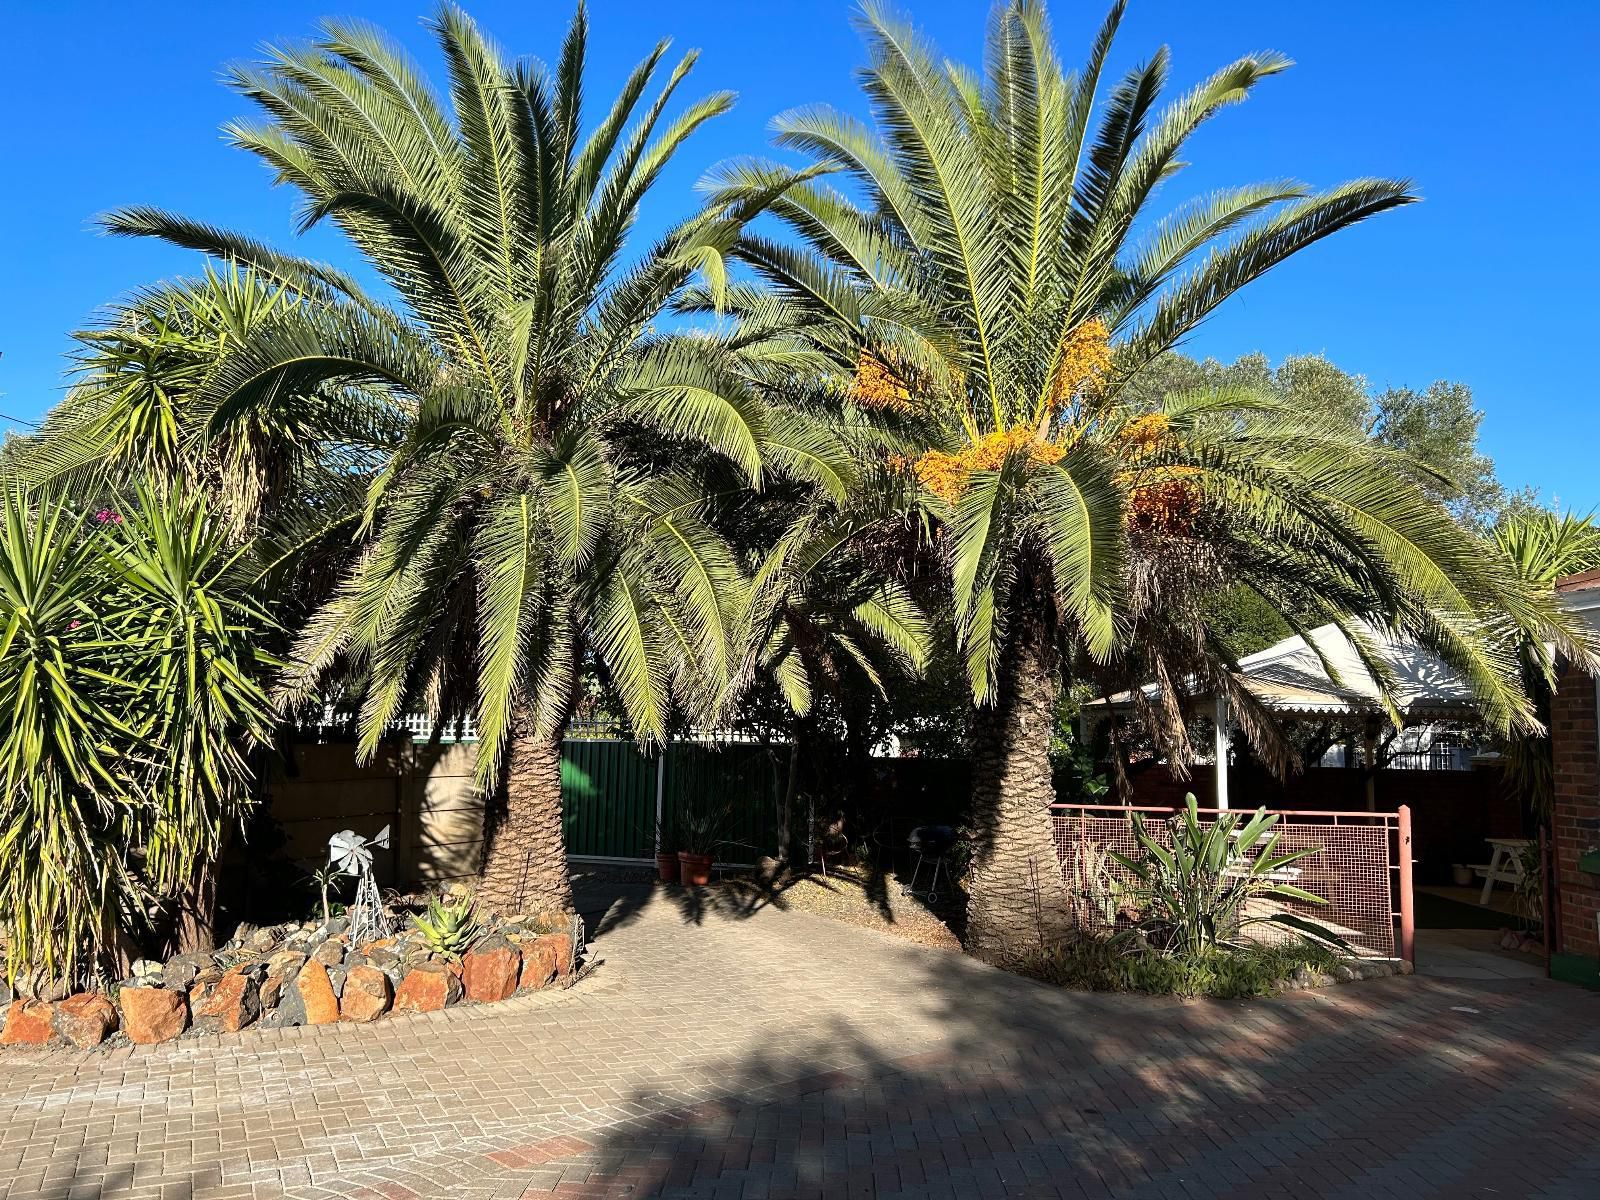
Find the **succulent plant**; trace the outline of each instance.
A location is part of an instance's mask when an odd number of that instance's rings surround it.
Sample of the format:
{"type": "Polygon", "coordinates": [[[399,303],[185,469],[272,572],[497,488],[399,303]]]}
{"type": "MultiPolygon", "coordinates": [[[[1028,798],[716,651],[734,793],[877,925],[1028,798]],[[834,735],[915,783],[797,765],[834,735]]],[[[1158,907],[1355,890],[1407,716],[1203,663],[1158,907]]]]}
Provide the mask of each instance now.
{"type": "Polygon", "coordinates": [[[439,898],[430,899],[426,915],[412,915],[411,921],[425,943],[432,952],[456,959],[472,944],[481,929],[474,915],[475,898],[468,893],[459,896],[451,903],[439,898]]]}

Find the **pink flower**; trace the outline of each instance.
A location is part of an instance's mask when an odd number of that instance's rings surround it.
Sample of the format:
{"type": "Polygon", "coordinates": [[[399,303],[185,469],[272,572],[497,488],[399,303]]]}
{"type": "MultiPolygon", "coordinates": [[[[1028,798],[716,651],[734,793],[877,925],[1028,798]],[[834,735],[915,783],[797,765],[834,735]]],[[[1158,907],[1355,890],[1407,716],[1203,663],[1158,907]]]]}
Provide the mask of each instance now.
{"type": "Polygon", "coordinates": [[[123,524],[123,518],[121,514],[109,509],[101,509],[95,515],[96,522],[100,524],[123,524]]]}
{"type": "Polygon", "coordinates": [[[81,625],[81,621],[74,619],[69,622],[68,627],[69,631],[78,629],[81,625]]]}

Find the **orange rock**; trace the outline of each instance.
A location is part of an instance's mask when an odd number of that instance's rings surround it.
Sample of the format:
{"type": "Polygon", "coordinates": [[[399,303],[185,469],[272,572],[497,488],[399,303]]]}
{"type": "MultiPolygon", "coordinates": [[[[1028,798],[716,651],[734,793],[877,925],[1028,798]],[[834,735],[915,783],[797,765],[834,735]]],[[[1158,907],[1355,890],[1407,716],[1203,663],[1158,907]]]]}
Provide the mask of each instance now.
{"type": "Polygon", "coordinates": [[[176,1038],[188,1026],[189,1012],[185,993],[156,988],[123,987],[120,994],[123,1027],[131,1041],[140,1044],[155,1044],[176,1038]]]}
{"type": "Polygon", "coordinates": [[[466,997],[474,1002],[493,1002],[503,1000],[514,994],[517,989],[522,962],[522,957],[518,949],[502,939],[492,939],[468,952],[463,959],[463,981],[466,997]]]}
{"type": "Polygon", "coordinates": [[[194,1010],[197,1019],[216,1020],[218,1029],[224,1032],[237,1032],[257,1019],[262,1011],[259,986],[253,976],[230,972],[219,981],[199,1007],[194,1010]]]}
{"type": "Polygon", "coordinates": [[[557,952],[555,947],[544,942],[543,937],[523,946],[521,973],[518,986],[523,989],[540,989],[555,978],[558,969],[557,952]]]}
{"type": "Polygon", "coordinates": [[[404,978],[395,994],[394,1012],[426,1012],[439,1011],[459,998],[461,991],[459,980],[444,964],[429,962],[414,966],[404,978]]]}
{"type": "Polygon", "coordinates": [[[316,1025],[336,1022],[339,1018],[339,1005],[326,968],[321,962],[311,961],[304,965],[295,979],[294,986],[298,991],[305,1007],[305,1024],[316,1025]]]}
{"type": "Polygon", "coordinates": [[[106,996],[95,993],[78,993],[55,1005],[53,1027],[58,1034],[79,1048],[98,1047],[117,1026],[116,1008],[106,996]]]}
{"type": "Polygon", "coordinates": [[[393,990],[388,976],[376,967],[359,966],[351,969],[346,980],[340,1003],[341,1020],[355,1022],[370,1022],[389,1010],[393,996],[393,990]]]}
{"type": "Polygon", "coordinates": [[[566,977],[570,971],[573,948],[570,935],[562,933],[553,933],[539,936],[535,942],[535,946],[548,946],[554,951],[556,958],[556,973],[558,977],[566,977]]]}
{"type": "Polygon", "coordinates": [[[8,1008],[4,1029],[0,1034],[0,1045],[45,1045],[55,1036],[52,1020],[55,1006],[50,1001],[16,1000],[8,1008]]]}

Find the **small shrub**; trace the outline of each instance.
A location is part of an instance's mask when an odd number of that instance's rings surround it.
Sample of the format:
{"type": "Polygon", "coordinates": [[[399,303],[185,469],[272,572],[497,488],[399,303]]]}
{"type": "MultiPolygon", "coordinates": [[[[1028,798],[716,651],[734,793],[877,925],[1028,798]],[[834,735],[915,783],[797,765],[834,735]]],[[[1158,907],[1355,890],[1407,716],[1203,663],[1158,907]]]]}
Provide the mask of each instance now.
{"type": "Polygon", "coordinates": [[[1080,990],[1130,992],[1187,997],[1250,998],[1275,994],[1302,968],[1326,974],[1339,962],[1330,950],[1309,942],[1280,945],[1250,945],[1234,948],[1212,948],[1193,953],[1163,953],[1132,937],[1086,938],[1062,946],[1039,957],[1024,973],[1045,982],[1080,990]]]}

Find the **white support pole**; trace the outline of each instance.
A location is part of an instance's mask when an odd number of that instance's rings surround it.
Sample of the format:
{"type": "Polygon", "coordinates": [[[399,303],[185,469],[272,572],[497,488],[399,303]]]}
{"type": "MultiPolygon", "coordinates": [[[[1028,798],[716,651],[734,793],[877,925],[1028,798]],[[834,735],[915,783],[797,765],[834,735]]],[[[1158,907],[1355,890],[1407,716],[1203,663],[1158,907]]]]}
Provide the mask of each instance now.
{"type": "Polygon", "coordinates": [[[656,774],[655,819],[655,851],[658,856],[663,852],[663,844],[664,790],[667,744],[664,740],[659,749],[656,774]]]}
{"type": "Polygon", "coordinates": [[[1214,713],[1216,730],[1214,747],[1215,767],[1215,808],[1226,811],[1229,807],[1229,795],[1228,784],[1230,739],[1229,734],[1229,705],[1226,693],[1219,689],[1216,695],[1214,713]]]}

